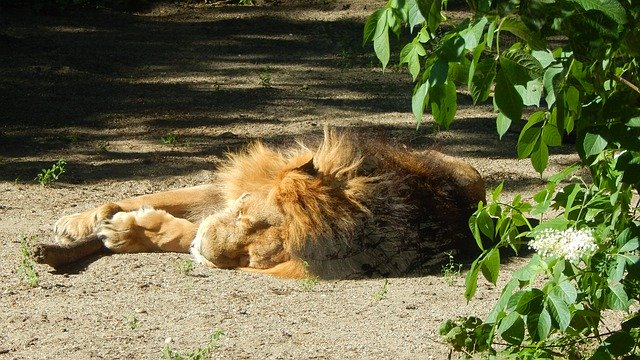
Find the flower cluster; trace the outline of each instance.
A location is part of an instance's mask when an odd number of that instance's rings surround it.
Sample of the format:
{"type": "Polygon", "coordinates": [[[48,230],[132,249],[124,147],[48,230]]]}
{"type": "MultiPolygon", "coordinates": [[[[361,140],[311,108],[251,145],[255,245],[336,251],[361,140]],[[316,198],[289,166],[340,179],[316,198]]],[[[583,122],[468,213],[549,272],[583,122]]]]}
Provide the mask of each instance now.
{"type": "Polygon", "coordinates": [[[528,245],[542,256],[547,257],[556,257],[568,260],[576,265],[584,255],[593,252],[598,249],[591,230],[579,230],[571,228],[563,231],[554,229],[545,229],[535,233],[534,238],[528,245]]]}

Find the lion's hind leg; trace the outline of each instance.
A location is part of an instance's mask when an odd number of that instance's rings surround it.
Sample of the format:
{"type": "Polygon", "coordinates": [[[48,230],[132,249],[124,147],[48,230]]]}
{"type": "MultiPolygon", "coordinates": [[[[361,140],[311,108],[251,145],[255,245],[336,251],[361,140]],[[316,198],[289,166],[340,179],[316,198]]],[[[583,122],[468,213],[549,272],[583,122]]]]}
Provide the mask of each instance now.
{"type": "Polygon", "coordinates": [[[98,225],[97,235],[103,239],[105,247],[114,252],[119,253],[152,252],[162,251],[188,253],[197,230],[197,225],[185,219],[177,218],[163,210],[159,210],[148,207],[143,207],[139,210],[127,212],[118,212],[109,219],[104,220],[98,225]]]}

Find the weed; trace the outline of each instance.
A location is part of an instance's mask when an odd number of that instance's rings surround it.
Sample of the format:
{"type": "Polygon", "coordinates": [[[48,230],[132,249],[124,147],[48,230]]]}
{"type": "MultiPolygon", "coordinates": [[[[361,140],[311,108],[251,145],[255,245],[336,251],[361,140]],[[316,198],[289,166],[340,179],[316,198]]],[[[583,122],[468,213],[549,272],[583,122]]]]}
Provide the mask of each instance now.
{"type": "Polygon", "coordinates": [[[133,315],[128,315],[126,318],[126,322],[129,327],[131,330],[135,330],[139,328],[140,324],[140,322],[136,316],[132,314],[133,315]]]}
{"type": "Polygon", "coordinates": [[[76,143],[80,140],[80,135],[72,132],[66,135],[66,140],[71,143],[75,144],[76,143]]]}
{"type": "Polygon", "coordinates": [[[171,341],[171,338],[167,338],[165,341],[165,345],[162,351],[162,359],[173,360],[200,360],[211,359],[214,351],[220,346],[219,343],[220,338],[224,335],[224,332],[220,330],[217,330],[210,336],[208,344],[191,352],[189,352],[182,354],[172,349],[170,345],[171,341]]]}
{"type": "MultiPolygon", "coordinates": [[[[303,291],[308,292],[313,291],[315,287],[318,283],[320,279],[316,276],[311,275],[307,275],[307,276],[300,280],[299,281],[300,286],[303,291]]],[[[303,266],[304,266],[307,271],[309,267],[309,264],[305,261],[303,261],[303,266]]]]}
{"type": "Polygon", "coordinates": [[[380,301],[386,298],[388,291],[388,286],[389,282],[386,278],[382,286],[374,293],[373,298],[376,301],[380,301]]]}
{"type": "Polygon", "coordinates": [[[272,87],[271,80],[271,68],[269,67],[263,67],[260,71],[259,77],[260,79],[260,84],[265,88],[270,88],[272,87]]]}
{"type": "Polygon", "coordinates": [[[239,4],[245,6],[251,6],[255,5],[255,0],[239,0],[239,4]]]}
{"type": "Polygon", "coordinates": [[[65,173],[66,160],[57,160],[59,161],[49,169],[44,169],[39,173],[35,179],[39,184],[43,186],[47,186],[59,180],[60,176],[65,173]]]}
{"type": "Polygon", "coordinates": [[[162,143],[169,145],[176,145],[178,142],[178,138],[176,134],[172,132],[169,132],[164,135],[161,138],[162,143]]]}
{"type": "Polygon", "coordinates": [[[310,292],[313,291],[316,286],[319,282],[319,278],[316,276],[307,276],[299,281],[301,286],[302,290],[306,292],[310,292]]]}
{"type": "Polygon", "coordinates": [[[32,260],[30,252],[30,248],[31,244],[35,241],[35,236],[33,236],[29,239],[25,236],[23,236],[20,242],[20,262],[18,270],[18,274],[20,274],[22,281],[26,284],[31,287],[37,287],[39,284],[39,279],[38,274],[36,270],[34,261],[32,260]]]}
{"type": "Polygon", "coordinates": [[[453,256],[451,252],[446,253],[449,259],[448,263],[442,266],[442,270],[441,272],[444,278],[448,285],[452,286],[454,283],[456,278],[460,276],[462,264],[456,263],[453,256]]]}
{"type": "Polygon", "coordinates": [[[187,276],[191,276],[195,267],[195,262],[191,259],[186,259],[179,262],[178,266],[179,264],[180,271],[183,275],[187,276]]]}
{"type": "Polygon", "coordinates": [[[109,142],[107,141],[100,141],[97,146],[98,146],[98,149],[102,152],[108,152],[109,150],[108,151],[109,142]]]}

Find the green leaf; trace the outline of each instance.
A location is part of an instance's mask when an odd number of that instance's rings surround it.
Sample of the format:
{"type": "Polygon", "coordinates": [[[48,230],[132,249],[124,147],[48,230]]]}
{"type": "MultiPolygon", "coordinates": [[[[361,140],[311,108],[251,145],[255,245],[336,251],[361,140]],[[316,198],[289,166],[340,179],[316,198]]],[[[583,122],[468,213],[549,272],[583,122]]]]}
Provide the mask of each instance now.
{"type": "Polygon", "coordinates": [[[629,307],[629,300],[623,286],[620,282],[616,282],[608,285],[609,291],[606,297],[607,305],[610,309],[615,310],[620,310],[627,311],[629,307]]]}
{"type": "Polygon", "coordinates": [[[502,139],[502,136],[506,133],[510,126],[512,122],[508,117],[504,116],[504,114],[500,113],[499,113],[496,119],[496,126],[498,134],[500,139],[502,139]]]}
{"type": "Polygon", "coordinates": [[[496,75],[494,100],[498,108],[502,113],[513,121],[518,121],[522,118],[523,102],[519,94],[515,89],[513,85],[507,78],[501,68],[501,70],[496,75]]]}
{"type": "Polygon", "coordinates": [[[466,49],[471,50],[475,49],[479,44],[482,38],[486,24],[488,23],[488,19],[483,16],[472,21],[467,28],[459,32],[460,36],[464,39],[466,49]]]}
{"type": "Polygon", "coordinates": [[[556,183],[550,182],[544,189],[535,194],[533,198],[537,203],[535,207],[531,211],[531,215],[537,215],[545,213],[549,209],[552,199],[553,195],[555,191],[556,183]]]}
{"type": "Polygon", "coordinates": [[[537,79],[528,81],[525,85],[516,84],[514,87],[522,99],[523,105],[528,106],[535,106],[539,108],[541,96],[542,98],[543,86],[542,81],[537,79]]]}
{"type": "Polygon", "coordinates": [[[429,29],[432,33],[435,32],[443,18],[441,13],[442,5],[442,0],[417,0],[420,10],[422,14],[426,19],[429,29]],[[427,12],[423,11],[426,10],[427,12]]]}
{"type": "Polygon", "coordinates": [[[640,116],[636,117],[634,117],[628,120],[626,124],[627,126],[632,127],[640,127],[640,116]]]}
{"type": "MultiPolygon", "coordinates": [[[[372,14],[368,17],[364,27],[363,37],[363,41],[362,46],[365,46],[367,42],[372,41],[377,31],[377,26],[380,18],[385,11],[385,9],[378,9],[372,14]]],[[[386,28],[386,23],[384,25],[386,28]]],[[[385,17],[386,19],[386,14],[385,17]]]]}
{"type": "Polygon", "coordinates": [[[608,143],[606,139],[604,139],[601,135],[597,134],[587,133],[583,141],[583,148],[585,152],[585,156],[588,157],[599,154],[601,152],[605,149],[608,143]]]}
{"type": "Polygon", "coordinates": [[[617,255],[615,265],[611,267],[609,274],[608,279],[611,282],[620,282],[624,276],[624,275],[626,264],[627,259],[623,256],[617,255]]]}
{"type": "Polygon", "coordinates": [[[538,173],[542,174],[546,168],[548,164],[549,154],[547,145],[539,138],[531,154],[531,162],[534,168],[538,173]]]}
{"type": "Polygon", "coordinates": [[[482,234],[493,240],[494,238],[494,223],[492,217],[485,211],[481,211],[477,216],[476,223],[482,234]]]}
{"type": "Polygon", "coordinates": [[[408,21],[409,27],[411,32],[415,26],[422,24],[425,20],[419,9],[418,3],[415,1],[409,1],[408,14],[408,21]]]}
{"type": "Polygon", "coordinates": [[[550,146],[560,146],[562,142],[562,138],[558,129],[556,125],[551,123],[552,122],[548,122],[544,124],[542,131],[542,138],[545,143],[550,146]]]}
{"type": "Polygon", "coordinates": [[[616,22],[620,24],[626,24],[627,20],[626,13],[624,7],[618,1],[614,0],[570,0],[578,4],[585,10],[596,10],[600,11],[616,22]]]}
{"type": "Polygon", "coordinates": [[[608,350],[613,356],[620,357],[627,354],[632,351],[636,344],[637,340],[632,337],[628,332],[622,331],[617,331],[605,339],[604,343],[605,343],[608,350]]]}
{"type": "Polygon", "coordinates": [[[500,267],[500,256],[499,252],[497,248],[492,248],[482,260],[481,263],[481,269],[482,273],[486,280],[495,285],[497,281],[499,273],[500,267]]]}
{"type": "Polygon", "coordinates": [[[544,294],[541,290],[534,288],[524,291],[522,296],[519,300],[516,306],[515,311],[522,315],[528,315],[534,313],[539,313],[543,310],[543,306],[544,294]]]}
{"type": "Polygon", "coordinates": [[[495,201],[495,203],[499,202],[499,199],[504,187],[504,182],[502,182],[496,186],[496,188],[491,191],[491,197],[494,203],[495,201]]]}
{"type": "Polygon", "coordinates": [[[448,71],[449,69],[449,65],[447,61],[441,58],[438,58],[429,69],[429,82],[432,88],[437,87],[444,85],[447,80],[448,71]]]}
{"type": "Polygon", "coordinates": [[[538,60],[530,54],[520,49],[514,49],[503,52],[500,57],[500,62],[501,66],[511,83],[523,85],[532,80],[542,79],[544,74],[544,69],[538,60]]]}
{"type": "Polygon", "coordinates": [[[496,76],[496,69],[497,61],[493,56],[482,60],[478,62],[474,69],[473,75],[469,84],[469,90],[473,98],[474,104],[484,101],[490,96],[490,91],[496,76]]]}
{"type": "Polygon", "coordinates": [[[543,87],[546,94],[545,99],[546,103],[549,108],[555,103],[556,99],[556,91],[554,85],[554,80],[557,75],[562,73],[564,69],[561,64],[554,64],[546,69],[543,78],[543,87]]]}
{"type": "Polygon", "coordinates": [[[421,57],[426,55],[426,52],[423,46],[418,41],[414,39],[412,42],[407,44],[402,50],[400,54],[400,64],[407,63],[409,71],[412,76],[412,80],[415,81],[420,71],[420,61],[421,57]]]}
{"type": "Polygon", "coordinates": [[[500,318],[506,309],[515,289],[518,288],[518,283],[517,279],[513,278],[503,287],[500,296],[498,300],[491,311],[487,316],[486,323],[496,323],[500,318]]]}
{"type": "Polygon", "coordinates": [[[525,130],[520,134],[517,145],[517,149],[518,157],[521,159],[528,157],[536,149],[536,145],[541,134],[541,129],[537,127],[533,127],[525,130]]]}
{"type": "Polygon", "coordinates": [[[574,164],[574,165],[567,167],[558,173],[553,175],[549,177],[548,181],[551,182],[556,183],[556,184],[564,180],[571,175],[578,169],[579,169],[579,165],[578,164],[574,164]]]}
{"type": "Polygon", "coordinates": [[[527,315],[526,320],[527,329],[529,332],[529,334],[534,341],[540,341],[546,339],[550,331],[551,327],[551,318],[547,310],[543,309],[540,313],[531,313],[527,315]]]}
{"type": "Polygon", "coordinates": [[[466,300],[469,301],[473,298],[476,292],[477,288],[477,284],[478,274],[480,267],[478,263],[478,258],[472,264],[470,269],[467,273],[465,280],[465,290],[464,295],[466,300]]]}
{"type": "Polygon", "coordinates": [[[569,325],[571,320],[571,314],[568,305],[562,297],[557,297],[554,293],[550,293],[546,299],[546,307],[550,314],[553,319],[558,324],[558,328],[562,331],[565,331],[569,325]]]}
{"type": "Polygon", "coordinates": [[[622,246],[619,250],[619,252],[628,252],[636,250],[640,245],[639,240],[637,237],[631,239],[622,246]]]}
{"type": "Polygon", "coordinates": [[[451,81],[447,81],[444,85],[432,87],[429,91],[430,93],[430,102],[432,114],[435,122],[446,129],[448,129],[454,118],[457,110],[457,96],[455,84],[451,81]]]}
{"type": "Polygon", "coordinates": [[[448,62],[454,62],[459,60],[463,53],[465,49],[465,42],[463,38],[457,34],[455,34],[444,42],[438,51],[439,55],[439,58],[448,62]]]}
{"type": "Polygon", "coordinates": [[[551,290],[551,294],[562,299],[565,303],[569,304],[573,304],[577,298],[577,290],[575,286],[571,282],[567,280],[562,280],[551,290]]]}
{"type": "Polygon", "coordinates": [[[417,85],[414,91],[412,98],[412,111],[416,119],[418,127],[422,121],[425,107],[426,103],[428,103],[428,97],[429,81],[424,82],[424,83],[417,85]]]}
{"type": "MultiPolygon", "coordinates": [[[[390,49],[388,31],[388,27],[386,27],[386,18],[384,21],[384,29],[380,35],[374,38],[373,43],[374,41],[374,50],[378,59],[381,63],[384,70],[389,62],[390,56],[390,49]]],[[[380,21],[378,25],[380,27],[380,21]]]]}
{"type": "Polygon", "coordinates": [[[508,16],[503,18],[498,29],[507,31],[513,34],[526,42],[532,49],[537,50],[545,50],[546,48],[545,43],[542,39],[539,34],[530,30],[522,20],[515,16],[508,16]]]}
{"type": "Polygon", "coordinates": [[[520,345],[524,339],[525,324],[522,318],[517,312],[512,312],[501,320],[498,328],[498,332],[503,339],[510,344],[515,345],[520,345]]]}

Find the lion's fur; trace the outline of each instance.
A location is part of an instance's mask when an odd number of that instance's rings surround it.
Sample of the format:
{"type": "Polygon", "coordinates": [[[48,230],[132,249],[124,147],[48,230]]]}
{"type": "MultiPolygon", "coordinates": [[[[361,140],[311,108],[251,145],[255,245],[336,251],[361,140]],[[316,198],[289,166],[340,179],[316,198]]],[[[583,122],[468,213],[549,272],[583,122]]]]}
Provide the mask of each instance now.
{"type": "Polygon", "coordinates": [[[56,235],[65,238],[80,238],[94,232],[106,237],[117,236],[119,241],[104,240],[105,244],[120,244],[112,251],[125,252],[142,251],[138,244],[149,243],[147,251],[189,251],[190,236],[197,231],[191,251],[202,263],[221,268],[236,268],[287,277],[300,277],[310,273],[325,278],[347,278],[369,276],[396,276],[426,271],[448,251],[464,252],[475,247],[468,233],[467,220],[479,201],[485,198],[484,182],[476,170],[461,160],[431,150],[417,153],[347,133],[326,129],[323,140],[316,146],[299,145],[283,150],[273,149],[257,142],[241,152],[230,154],[217,171],[212,185],[127,199],[113,204],[108,208],[131,213],[117,216],[98,209],[62,218],[56,226],[56,235]],[[133,230],[152,218],[164,219],[162,224],[144,225],[144,231],[133,230]],[[144,203],[163,213],[159,216],[152,211],[135,213],[144,203]],[[170,231],[174,225],[183,228],[179,233],[170,231]],[[164,230],[162,234],[153,231],[153,227],[164,230]],[[132,216],[146,217],[132,222],[132,216]],[[125,220],[131,223],[123,230],[125,220]]]}
{"type": "MultiPolygon", "coordinates": [[[[461,238],[468,239],[466,221],[478,201],[484,200],[484,186],[478,173],[468,164],[433,151],[422,153],[423,158],[405,150],[399,150],[375,141],[364,141],[348,134],[327,130],[324,139],[315,151],[302,145],[286,151],[276,151],[259,144],[253,145],[244,152],[231,155],[218,172],[217,183],[229,208],[238,207],[226,221],[218,217],[215,222],[205,222],[200,226],[218,228],[218,235],[207,234],[216,245],[235,237],[234,244],[254,243],[258,239],[251,227],[252,222],[260,224],[259,237],[264,238],[268,228],[270,241],[278,242],[287,264],[277,275],[287,276],[300,273],[302,264],[312,273],[324,277],[348,277],[401,275],[422,270],[446,251],[474,245],[461,242],[461,238]],[[245,232],[219,234],[220,230],[239,217],[249,222],[245,232]],[[234,205],[243,194],[250,194],[247,201],[234,205]]],[[[234,247],[214,250],[208,257],[227,257],[223,252],[239,250],[234,247]]]]}

